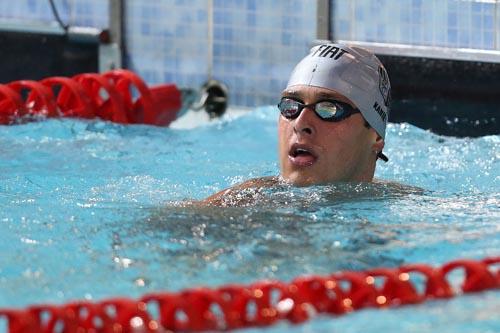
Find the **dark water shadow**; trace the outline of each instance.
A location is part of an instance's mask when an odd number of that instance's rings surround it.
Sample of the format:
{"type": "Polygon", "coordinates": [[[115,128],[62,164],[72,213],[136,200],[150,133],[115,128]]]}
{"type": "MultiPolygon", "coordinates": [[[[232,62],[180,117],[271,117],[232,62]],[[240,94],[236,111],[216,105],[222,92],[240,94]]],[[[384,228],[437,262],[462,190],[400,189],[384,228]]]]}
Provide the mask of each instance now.
{"type": "Polygon", "coordinates": [[[398,230],[372,222],[370,216],[361,212],[358,206],[366,205],[375,206],[380,203],[420,194],[421,190],[388,183],[384,184],[344,184],[306,188],[279,187],[256,193],[255,204],[238,207],[220,207],[189,205],[179,202],[174,202],[152,209],[149,216],[118,231],[123,249],[130,253],[135,253],[145,266],[154,267],[154,279],[165,281],[172,285],[182,284],[217,283],[255,280],[261,278],[272,278],[289,279],[294,276],[306,273],[327,273],[341,270],[364,269],[376,266],[399,266],[404,259],[383,254],[384,249],[400,242],[398,230]],[[186,280],[178,281],[173,280],[172,272],[186,280]]]}

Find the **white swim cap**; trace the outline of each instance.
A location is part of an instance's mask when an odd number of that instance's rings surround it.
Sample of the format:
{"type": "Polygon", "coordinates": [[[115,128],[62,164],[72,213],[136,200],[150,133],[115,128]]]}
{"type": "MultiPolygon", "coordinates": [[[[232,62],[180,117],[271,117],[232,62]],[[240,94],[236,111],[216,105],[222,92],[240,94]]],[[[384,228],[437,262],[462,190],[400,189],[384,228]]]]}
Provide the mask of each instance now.
{"type": "Polygon", "coordinates": [[[331,89],[343,95],[353,102],[360,111],[365,119],[381,137],[385,139],[385,132],[390,106],[390,84],[388,75],[383,65],[375,55],[366,49],[358,47],[332,43],[319,45],[311,48],[310,53],[298,63],[292,73],[287,85],[287,89],[297,85],[306,85],[331,89]]]}

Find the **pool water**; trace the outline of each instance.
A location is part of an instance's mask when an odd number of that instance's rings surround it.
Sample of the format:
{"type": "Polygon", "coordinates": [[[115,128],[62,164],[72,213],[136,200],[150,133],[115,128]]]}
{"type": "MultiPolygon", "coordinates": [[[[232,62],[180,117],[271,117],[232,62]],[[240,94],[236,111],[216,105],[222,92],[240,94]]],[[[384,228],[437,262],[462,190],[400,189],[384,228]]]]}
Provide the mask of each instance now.
{"type": "MultiPolygon", "coordinates": [[[[62,303],[77,299],[100,300],[115,296],[137,297],[152,291],[173,291],[202,285],[215,286],[230,283],[249,283],[266,278],[289,281],[297,275],[311,273],[324,274],[341,270],[362,270],[378,266],[394,267],[419,262],[436,265],[460,258],[479,258],[500,254],[500,136],[461,138],[439,136],[407,124],[388,125],[385,151],[390,163],[379,162],[375,177],[401,184],[340,184],[302,188],[282,186],[259,193],[258,201],[243,207],[183,207],[182,202],[187,199],[202,199],[217,191],[250,178],[278,175],[276,130],[277,110],[273,107],[263,107],[241,115],[229,115],[213,122],[201,121],[193,128],[174,127],[124,126],[104,122],[58,119],[0,128],[0,173],[2,178],[0,196],[0,307],[23,307],[35,303],[62,303]]],[[[318,331],[373,332],[401,330],[407,332],[500,332],[500,295],[497,290],[390,310],[364,310],[337,318],[321,316],[297,327],[284,322],[268,328],[247,330],[314,332],[318,331]]],[[[458,283],[460,276],[452,275],[452,283],[458,283]]],[[[0,322],[0,331],[5,330],[5,323],[0,322]]]]}

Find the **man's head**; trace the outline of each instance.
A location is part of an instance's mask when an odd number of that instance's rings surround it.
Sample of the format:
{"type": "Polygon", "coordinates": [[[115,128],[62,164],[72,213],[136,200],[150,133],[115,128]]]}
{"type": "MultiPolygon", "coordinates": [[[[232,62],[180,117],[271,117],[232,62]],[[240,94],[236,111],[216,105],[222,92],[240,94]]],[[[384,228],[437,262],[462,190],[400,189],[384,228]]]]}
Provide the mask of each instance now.
{"type": "Polygon", "coordinates": [[[372,181],[377,157],[386,158],[381,152],[383,148],[390,101],[390,85],[387,72],[376,56],[364,49],[340,44],[323,44],[312,48],[309,54],[296,66],[282,95],[280,104],[279,133],[279,154],[282,177],[294,184],[300,186],[341,181],[372,181]]]}

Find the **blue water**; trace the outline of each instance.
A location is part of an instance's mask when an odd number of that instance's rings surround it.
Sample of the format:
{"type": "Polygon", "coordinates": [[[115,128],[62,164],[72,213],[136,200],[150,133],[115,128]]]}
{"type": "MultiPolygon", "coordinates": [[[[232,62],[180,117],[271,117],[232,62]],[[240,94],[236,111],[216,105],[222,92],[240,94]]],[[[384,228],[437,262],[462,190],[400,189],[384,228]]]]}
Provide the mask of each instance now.
{"type": "MultiPolygon", "coordinates": [[[[151,291],[172,291],[203,285],[216,286],[232,282],[249,283],[266,277],[289,281],[296,275],[383,266],[394,267],[409,263],[422,262],[436,265],[460,258],[481,258],[500,254],[500,136],[461,138],[439,136],[407,124],[389,124],[385,153],[390,157],[390,163],[379,162],[376,178],[394,181],[408,186],[385,184],[341,184],[303,188],[282,187],[259,194],[258,203],[246,207],[206,208],[181,207],[184,199],[201,199],[219,190],[253,177],[277,175],[276,109],[264,107],[239,117],[229,117],[190,129],[125,126],[108,123],[61,119],[0,128],[0,307],[23,307],[35,303],[61,303],[77,299],[99,300],[119,295],[137,297],[151,291]]],[[[292,326],[285,322],[266,329],[271,332],[287,331],[304,332],[330,331],[357,332],[403,331],[410,332],[500,332],[500,295],[497,290],[484,293],[390,310],[365,310],[337,318],[321,316],[302,325],[292,326]]],[[[5,323],[0,323],[0,331],[5,330],[5,323]]],[[[452,276],[454,284],[461,276],[452,276]]]]}

